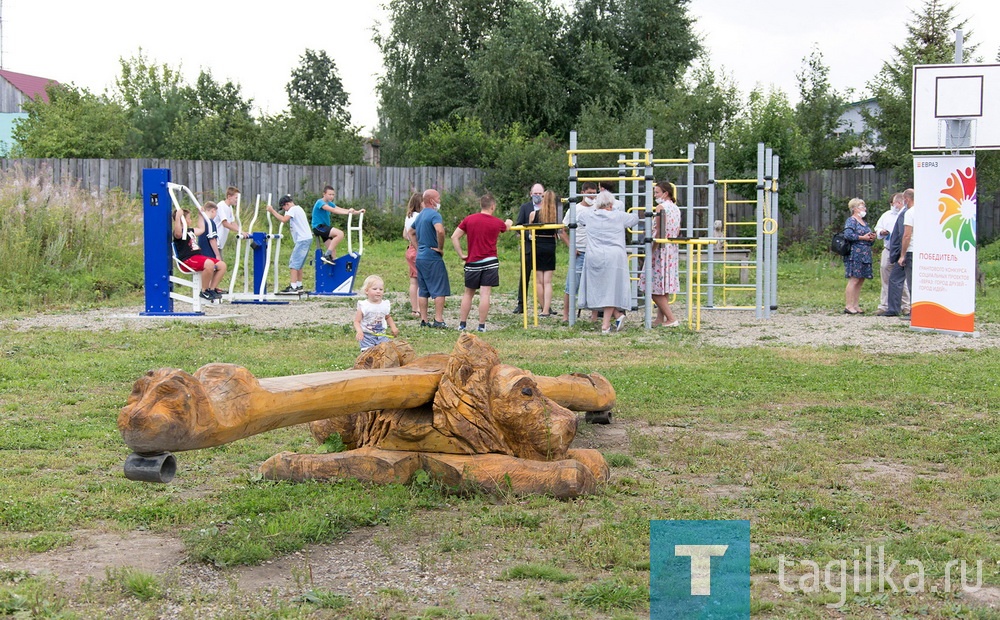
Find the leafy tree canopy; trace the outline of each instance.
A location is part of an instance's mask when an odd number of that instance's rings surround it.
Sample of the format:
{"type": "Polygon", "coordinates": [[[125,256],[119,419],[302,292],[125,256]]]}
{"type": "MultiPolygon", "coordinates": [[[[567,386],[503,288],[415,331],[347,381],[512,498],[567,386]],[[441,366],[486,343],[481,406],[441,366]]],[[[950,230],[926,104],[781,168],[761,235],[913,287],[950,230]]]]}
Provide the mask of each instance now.
{"type": "Polygon", "coordinates": [[[349,95],[344,89],[334,60],[323,50],[318,51],[306,49],[300,60],[300,64],[292,71],[291,79],[285,87],[291,106],[300,106],[306,110],[317,113],[328,119],[336,119],[341,125],[350,125],[349,102],[349,95]]]}
{"type": "Polygon", "coordinates": [[[94,158],[126,157],[126,145],[130,129],[127,113],[119,104],[72,85],[61,85],[51,84],[47,87],[48,103],[40,98],[23,104],[23,109],[28,114],[27,118],[15,121],[13,136],[15,143],[11,151],[13,157],[94,158]]]}

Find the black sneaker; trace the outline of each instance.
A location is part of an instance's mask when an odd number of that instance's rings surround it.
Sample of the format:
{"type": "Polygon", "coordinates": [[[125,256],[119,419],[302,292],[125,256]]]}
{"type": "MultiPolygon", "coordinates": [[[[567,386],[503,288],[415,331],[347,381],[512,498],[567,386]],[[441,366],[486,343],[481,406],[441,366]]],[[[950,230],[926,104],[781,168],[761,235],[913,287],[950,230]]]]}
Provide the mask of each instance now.
{"type": "Polygon", "coordinates": [[[220,289],[215,287],[214,292],[221,297],[223,295],[228,294],[228,290],[220,289]]]}
{"type": "Polygon", "coordinates": [[[513,314],[523,314],[523,308],[521,305],[517,305],[513,311],[513,314]]]}
{"type": "Polygon", "coordinates": [[[321,256],[321,261],[327,264],[333,265],[335,261],[334,257],[331,254],[327,253],[321,256]]]}
{"type": "Polygon", "coordinates": [[[447,327],[446,323],[442,321],[435,321],[429,325],[432,328],[442,329],[446,329],[447,327]]]}
{"type": "Polygon", "coordinates": [[[295,287],[290,285],[280,291],[279,290],[279,294],[296,294],[301,291],[301,287],[295,287]]]}
{"type": "Polygon", "coordinates": [[[477,332],[485,332],[487,331],[485,325],[481,325],[477,327],[477,332]]]}
{"type": "Polygon", "coordinates": [[[201,298],[211,302],[215,300],[215,296],[213,291],[203,290],[200,294],[201,298]]]}
{"type": "Polygon", "coordinates": [[[420,327],[428,327],[430,326],[427,321],[421,320],[420,325],[420,327]]]}

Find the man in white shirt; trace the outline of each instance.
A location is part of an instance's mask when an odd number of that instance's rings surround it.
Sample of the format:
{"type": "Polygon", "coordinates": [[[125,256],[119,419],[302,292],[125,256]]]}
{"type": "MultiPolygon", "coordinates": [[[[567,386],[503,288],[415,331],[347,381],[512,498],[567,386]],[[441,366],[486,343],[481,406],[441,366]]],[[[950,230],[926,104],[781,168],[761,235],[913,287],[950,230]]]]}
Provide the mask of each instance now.
{"type": "MultiPolygon", "coordinates": [[[[904,206],[903,193],[895,193],[891,200],[890,209],[881,215],[875,226],[876,237],[882,240],[884,245],[880,261],[880,270],[881,286],[880,301],[875,316],[883,316],[887,312],[890,278],[893,267],[890,257],[890,248],[892,231],[904,206]]],[[[905,285],[902,292],[901,306],[903,314],[909,314],[910,300],[909,290],[905,285]]]]}
{"type": "Polygon", "coordinates": [[[893,238],[890,244],[891,251],[890,258],[893,262],[893,269],[890,275],[890,287],[887,302],[887,311],[881,316],[899,316],[908,320],[909,313],[901,313],[902,290],[908,286],[912,292],[913,211],[914,203],[914,191],[911,187],[903,193],[904,205],[904,210],[898,217],[892,233],[893,238]]]}

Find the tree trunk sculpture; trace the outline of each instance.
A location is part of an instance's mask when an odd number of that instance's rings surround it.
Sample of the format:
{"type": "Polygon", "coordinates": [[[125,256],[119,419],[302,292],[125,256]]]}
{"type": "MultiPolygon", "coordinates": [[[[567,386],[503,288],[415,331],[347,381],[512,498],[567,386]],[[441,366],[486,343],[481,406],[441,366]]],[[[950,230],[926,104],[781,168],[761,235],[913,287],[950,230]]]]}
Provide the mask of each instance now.
{"type": "MultiPolygon", "coordinates": [[[[576,433],[576,416],[570,411],[608,411],[614,404],[614,388],[601,376],[576,374],[545,378],[500,362],[495,350],[477,337],[463,333],[450,355],[438,354],[417,358],[408,343],[392,340],[360,354],[353,370],[257,380],[247,369],[229,364],[208,364],[191,375],[175,368],[152,371],[137,381],[117,423],[125,441],[139,456],[210,447],[289,425],[310,422],[312,433],[320,443],[336,431],[350,450],[345,453],[313,455],[277,454],[260,467],[267,477],[294,480],[355,477],[375,482],[406,481],[420,469],[449,484],[469,483],[521,493],[550,493],[564,498],[591,492],[608,477],[608,468],[598,451],[568,449],[576,433]]],[[[134,479],[167,481],[135,474],[134,479]]]]}

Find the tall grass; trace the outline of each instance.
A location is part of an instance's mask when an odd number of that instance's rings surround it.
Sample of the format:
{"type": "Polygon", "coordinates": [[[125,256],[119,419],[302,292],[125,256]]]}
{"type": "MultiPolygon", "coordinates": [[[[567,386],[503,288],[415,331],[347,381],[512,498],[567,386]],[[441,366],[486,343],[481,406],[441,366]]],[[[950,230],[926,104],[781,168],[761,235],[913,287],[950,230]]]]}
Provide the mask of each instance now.
{"type": "Polygon", "coordinates": [[[0,265],[0,311],[13,311],[62,305],[95,303],[133,293],[143,288],[141,200],[113,190],[101,200],[68,183],[54,183],[50,171],[28,176],[19,167],[0,173],[0,265]]]}

